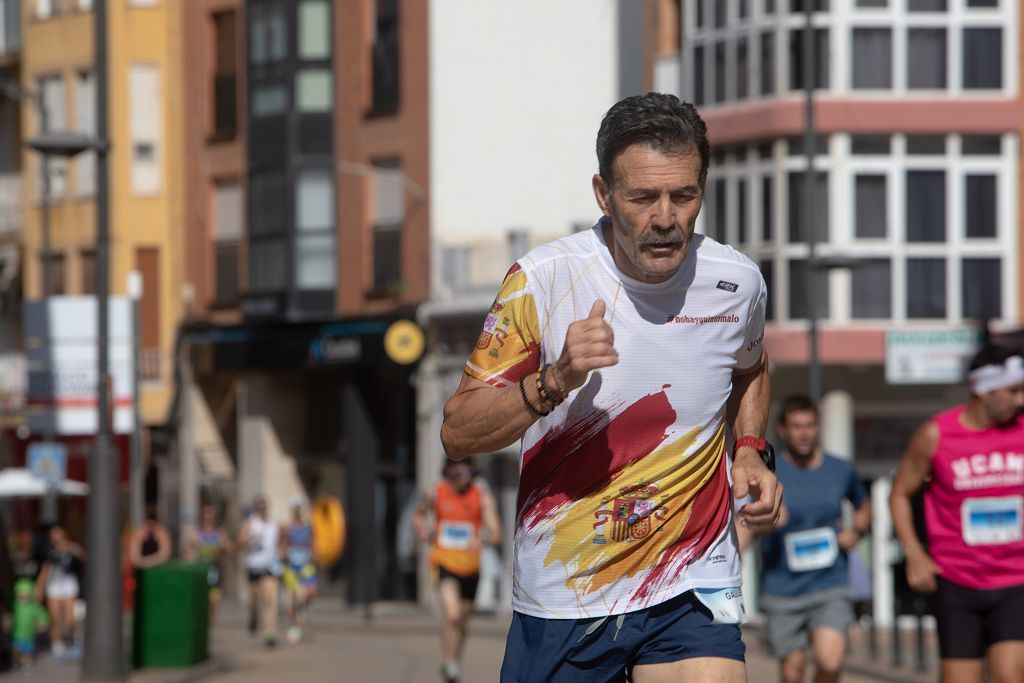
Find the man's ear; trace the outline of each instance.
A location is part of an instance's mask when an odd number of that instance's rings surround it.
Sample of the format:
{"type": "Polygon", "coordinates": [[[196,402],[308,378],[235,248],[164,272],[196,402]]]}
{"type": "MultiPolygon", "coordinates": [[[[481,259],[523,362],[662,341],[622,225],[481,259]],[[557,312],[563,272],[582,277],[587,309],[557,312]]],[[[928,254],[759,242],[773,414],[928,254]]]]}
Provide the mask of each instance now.
{"type": "Polygon", "coordinates": [[[610,189],[603,178],[599,173],[595,173],[592,179],[592,185],[596,200],[604,215],[611,217],[611,212],[610,189]]]}

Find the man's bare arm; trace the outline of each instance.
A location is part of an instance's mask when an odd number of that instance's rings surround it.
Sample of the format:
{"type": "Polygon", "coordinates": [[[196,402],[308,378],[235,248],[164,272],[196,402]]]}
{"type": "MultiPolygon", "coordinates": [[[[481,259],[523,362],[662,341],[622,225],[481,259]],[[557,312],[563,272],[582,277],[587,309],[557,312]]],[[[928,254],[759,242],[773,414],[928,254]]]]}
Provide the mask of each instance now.
{"type": "Polygon", "coordinates": [[[500,545],[502,537],[502,532],[494,496],[484,490],[481,496],[481,502],[483,522],[487,532],[487,541],[489,545],[496,546],[500,545]]]}
{"type": "Polygon", "coordinates": [[[928,592],[936,589],[935,577],[937,569],[931,557],[926,553],[914,526],[911,498],[922,486],[930,472],[932,460],[939,438],[938,425],[930,420],[915,432],[900,463],[893,481],[889,502],[895,532],[903,546],[906,557],[908,582],[915,591],[928,592]]]}

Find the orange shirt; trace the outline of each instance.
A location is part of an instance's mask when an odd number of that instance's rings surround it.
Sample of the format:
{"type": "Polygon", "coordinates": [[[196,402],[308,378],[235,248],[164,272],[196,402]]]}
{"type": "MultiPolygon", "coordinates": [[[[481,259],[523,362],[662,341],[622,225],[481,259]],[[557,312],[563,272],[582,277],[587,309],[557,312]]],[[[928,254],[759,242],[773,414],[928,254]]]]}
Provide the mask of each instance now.
{"type": "Polygon", "coordinates": [[[472,484],[461,494],[455,491],[447,481],[443,481],[438,484],[434,500],[435,526],[435,540],[431,556],[431,565],[442,567],[452,573],[462,576],[471,576],[479,573],[480,557],[479,537],[483,519],[480,488],[472,484]]]}

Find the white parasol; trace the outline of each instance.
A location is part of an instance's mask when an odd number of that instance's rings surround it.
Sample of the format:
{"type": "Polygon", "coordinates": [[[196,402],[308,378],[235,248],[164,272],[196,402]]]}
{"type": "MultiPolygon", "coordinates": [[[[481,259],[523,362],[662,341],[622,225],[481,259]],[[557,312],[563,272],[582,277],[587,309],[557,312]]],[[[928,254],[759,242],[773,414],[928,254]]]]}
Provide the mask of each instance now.
{"type": "MultiPolygon", "coordinates": [[[[0,471],[0,498],[24,498],[41,497],[47,494],[47,483],[34,476],[28,469],[20,468],[7,468],[0,471]]],[[[55,487],[58,495],[67,496],[87,496],[89,491],[89,486],[81,482],[66,479],[59,482],[55,487]]]]}

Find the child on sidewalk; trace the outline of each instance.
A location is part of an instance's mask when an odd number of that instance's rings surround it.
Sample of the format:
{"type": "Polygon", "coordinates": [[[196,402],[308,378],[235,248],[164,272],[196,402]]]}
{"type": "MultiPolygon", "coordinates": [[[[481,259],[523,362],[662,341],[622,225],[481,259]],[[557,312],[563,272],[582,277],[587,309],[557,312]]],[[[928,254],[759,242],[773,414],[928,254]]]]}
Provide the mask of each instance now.
{"type": "Polygon", "coordinates": [[[14,589],[15,601],[13,608],[13,644],[15,663],[19,668],[31,668],[34,657],[37,636],[40,631],[44,632],[49,625],[49,618],[45,609],[35,599],[34,582],[26,577],[16,580],[14,589]]]}

